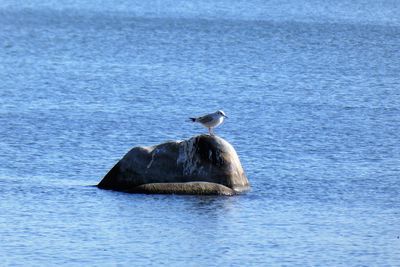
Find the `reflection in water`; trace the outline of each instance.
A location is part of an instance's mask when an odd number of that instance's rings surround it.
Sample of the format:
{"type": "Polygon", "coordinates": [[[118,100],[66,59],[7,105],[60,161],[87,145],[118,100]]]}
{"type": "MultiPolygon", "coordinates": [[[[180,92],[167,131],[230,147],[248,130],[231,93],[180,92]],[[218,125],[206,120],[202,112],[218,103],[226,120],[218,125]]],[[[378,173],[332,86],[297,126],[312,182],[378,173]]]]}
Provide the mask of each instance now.
{"type": "Polygon", "coordinates": [[[200,214],[204,213],[205,214],[216,214],[220,213],[231,212],[235,207],[236,202],[240,196],[230,196],[232,197],[226,196],[191,196],[183,199],[185,203],[189,205],[189,208],[200,214]]]}

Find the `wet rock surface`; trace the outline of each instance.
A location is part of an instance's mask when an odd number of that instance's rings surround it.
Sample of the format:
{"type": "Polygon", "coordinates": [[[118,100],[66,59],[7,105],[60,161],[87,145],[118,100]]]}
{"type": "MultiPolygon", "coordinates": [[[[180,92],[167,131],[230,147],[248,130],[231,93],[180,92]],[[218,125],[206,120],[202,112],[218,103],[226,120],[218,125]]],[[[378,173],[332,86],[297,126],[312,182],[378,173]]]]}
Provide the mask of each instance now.
{"type": "Polygon", "coordinates": [[[217,136],[199,135],[183,141],[176,141],[166,142],[155,146],[145,147],[134,147],[112,168],[98,185],[99,188],[135,193],[190,194],[204,194],[231,195],[245,191],[249,189],[249,183],[236,152],[232,146],[225,140],[217,136]]]}

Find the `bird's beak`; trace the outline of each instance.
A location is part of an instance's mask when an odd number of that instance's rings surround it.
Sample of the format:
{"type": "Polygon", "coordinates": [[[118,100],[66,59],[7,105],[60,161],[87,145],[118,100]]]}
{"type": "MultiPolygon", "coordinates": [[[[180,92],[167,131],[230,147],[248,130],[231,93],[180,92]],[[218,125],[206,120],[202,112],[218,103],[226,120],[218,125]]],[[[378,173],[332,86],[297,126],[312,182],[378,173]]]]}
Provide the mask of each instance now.
{"type": "Polygon", "coordinates": [[[228,116],[224,115],[225,118],[228,118],[228,116]]]}

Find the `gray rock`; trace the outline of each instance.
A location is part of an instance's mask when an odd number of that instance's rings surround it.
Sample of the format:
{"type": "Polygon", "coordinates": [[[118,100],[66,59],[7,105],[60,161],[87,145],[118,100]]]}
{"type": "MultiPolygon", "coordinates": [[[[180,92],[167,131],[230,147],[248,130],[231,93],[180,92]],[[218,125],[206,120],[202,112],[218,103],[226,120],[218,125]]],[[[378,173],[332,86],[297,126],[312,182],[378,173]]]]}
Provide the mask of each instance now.
{"type": "Polygon", "coordinates": [[[158,194],[176,194],[199,195],[234,195],[235,191],[223,185],[207,182],[187,182],[183,183],[152,183],[140,185],[133,188],[126,192],[135,193],[158,194]]]}
{"type": "Polygon", "coordinates": [[[236,152],[232,146],[225,140],[217,136],[199,135],[188,140],[168,142],[154,146],[148,147],[135,147],[124,156],[108,173],[98,185],[99,188],[136,193],[157,193],[188,194],[207,194],[232,195],[249,189],[249,182],[244,172],[236,152]]]}

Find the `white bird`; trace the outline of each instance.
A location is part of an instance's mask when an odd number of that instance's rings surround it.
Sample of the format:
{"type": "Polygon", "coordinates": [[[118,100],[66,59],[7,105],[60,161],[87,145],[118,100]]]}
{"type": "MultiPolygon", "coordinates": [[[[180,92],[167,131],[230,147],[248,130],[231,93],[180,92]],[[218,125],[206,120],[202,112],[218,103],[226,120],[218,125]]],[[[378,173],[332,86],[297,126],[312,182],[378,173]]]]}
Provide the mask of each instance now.
{"type": "Polygon", "coordinates": [[[193,122],[197,122],[201,124],[205,127],[208,128],[210,136],[211,135],[213,135],[213,133],[212,129],[218,126],[223,122],[224,118],[228,118],[222,110],[221,110],[216,111],[216,112],[202,116],[195,118],[191,118],[189,119],[193,122]]]}

